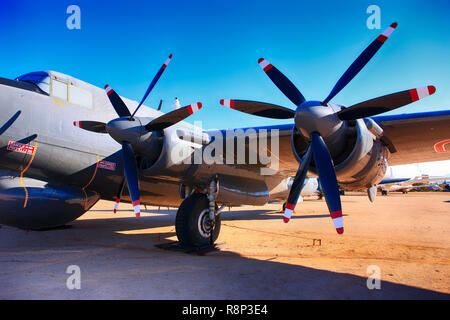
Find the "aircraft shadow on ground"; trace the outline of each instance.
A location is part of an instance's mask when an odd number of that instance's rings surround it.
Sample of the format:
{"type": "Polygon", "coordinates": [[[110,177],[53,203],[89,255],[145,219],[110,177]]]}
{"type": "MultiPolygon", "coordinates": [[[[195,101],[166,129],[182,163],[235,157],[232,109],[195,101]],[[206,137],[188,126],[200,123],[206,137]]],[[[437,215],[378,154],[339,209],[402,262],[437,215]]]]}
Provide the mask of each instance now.
{"type": "MultiPolygon", "coordinates": [[[[248,210],[232,211],[230,212],[226,209],[222,212],[221,217],[222,221],[249,220],[282,220],[283,212],[275,210],[248,210]]],[[[165,209],[155,210],[141,210],[141,213],[147,214],[146,213],[158,216],[163,215],[170,215],[175,217],[177,209],[173,209],[169,210],[165,209]]],[[[303,215],[294,212],[294,214],[291,218],[292,220],[299,219],[303,219],[330,218],[330,215],[328,213],[322,214],[315,214],[303,215]]],[[[118,210],[116,211],[120,212],[129,212],[131,218],[133,215],[133,211],[124,209],[118,210]]],[[[101,210],[92,210],[89,212],[110,212],[113,210],[103,209],[101,210]]],[[[344,217],[348,215],[343,214],[344,217]]]]}
{"type": "MultiPolygon", "coordinates": [[[[7,234],[0,234],[0,260],[4,252],[10,252],[28,254],[32,251],[35,255],[39,250],[55,252],[76,249],[82,252],[93,247],[102,250],[113,250],[114,261],[129,261],[135,257],[134,263],[145,260],[145,267],[138,277],[147,279],[150,284],[161,280],[161,273],[153,273],[151,268],[166,268],[165,278],[170,285],[165,284],[168,290],[172,283],[177,284],[176,293],[168,299],[450,299],[450,295],[429,290],[382,280],[380,290],[368,290],[366,278],[358,276],[267,260],[259,260],[242,256],[234,252],[223,250],[210,255],[200,256],[157,249],[155,245],[169,242],[175,235],[175,227],[169,232],[154,233],[152,229],[174,225],[175,211],[171,210],[166,215],[146,216],[137,219],[130,214],[130,218],[102,219],[85,219],[74,221],[71,228],[42,232],[31,232],[25,236],[25,231],[9,228],[7,234]],[[188,278],[199,279],[194,287],[189,285],[183,286],[182,280],[188,278]],[[143,229],[149,229],[148,233],[127,233],[143,229]],[[174,259],[178,269],[174,270],[174,259]],[[183,267],[180,272],[180,263],[183,267]]],[[[237,211],[234,218],[253,219],[271,217],[265,210],[237,211]]],[[[85,254],[80,256],[88,260],[106,259],[108,270],[127,272],[128,264],[111,265],[109,255],[105,253],[106,258],[97,255],[89,256],[85,254]]],[[[162,299],[160,294],[149,289],[135,297],[138,299],[162,299]]],[[[87,290],[82,290],[82,299],[109,298],[92,295],[87,290]]],[[[72,264],[78,263],[76,257],[71,259],[72,264]]],[[[121,289],[133,291],[133,287],[121,289]]],[[[89,275],[89,270],[83,269],[85,273],[89,275]]],[[[99,279],[98,287],[103,285],[99,279]]],[[[321,215],[317,217],[328,217],[328,215],[321,215]]],[[[34,284],[26,283],[28,287],[34,284]]],[[[15,277],[9,273],[8,277],[15,277]]]]}

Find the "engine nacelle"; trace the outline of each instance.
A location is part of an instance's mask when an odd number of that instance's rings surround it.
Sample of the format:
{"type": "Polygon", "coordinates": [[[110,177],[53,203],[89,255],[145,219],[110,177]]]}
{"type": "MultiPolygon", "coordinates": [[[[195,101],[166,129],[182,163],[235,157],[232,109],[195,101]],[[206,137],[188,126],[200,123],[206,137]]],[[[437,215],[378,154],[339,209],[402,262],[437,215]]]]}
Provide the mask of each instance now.
{"type": "Polygon", "coordinates": [[[11,172],[5,171],[0,171],[0,198],[2,205],[0,213],[0,224],[26,229],[41,229],[61,226],[78,218],[92,207],[101,197],[95,192],[57,185],[53,185],[45,181],[24,177],[21,179],[11,172]]]}
{"type": "Polygon", "coordinates": [[[200,150],[203,145],[209,142],[207,134],[203,134],[201,130],[198,132],[188,125],[175,125],[167,128],[162,132],[153,132],[151,136],[145,135],[141,137],[140,149],[135,149],[141,154],[145,156],[146,163],[144,162],[141,168],[146,176],[164,176],[169,178],[183,175],[191,166],[195,161],[193,157],[196,150],[200,150]],[[149,152],[153,152],[154,156],[150,162],[147,159],[149,152]]]}
{"type": "MultiPolygon", "coordinates": [[[[369,131],[364,120],[360,119],[359,120],[348,122],[344,137],[341,137],[345,143],[343,147],[333,148],[325,138],[325,142],[329,147],[335,168],[337,178],[340,186],[348,190],[359,190],[368,188],[377,184],[382,180],[386,172],[390,153],[388,149],[382,141],[369,131]]],[[[292,136],[292,147],[298,161],[301,161],[301,158],[306,151],[308,143],[298,130],[294,129],[292,136]]],[[[317,174],[314,161],[311,161],[310,171],[317,174]]]]}

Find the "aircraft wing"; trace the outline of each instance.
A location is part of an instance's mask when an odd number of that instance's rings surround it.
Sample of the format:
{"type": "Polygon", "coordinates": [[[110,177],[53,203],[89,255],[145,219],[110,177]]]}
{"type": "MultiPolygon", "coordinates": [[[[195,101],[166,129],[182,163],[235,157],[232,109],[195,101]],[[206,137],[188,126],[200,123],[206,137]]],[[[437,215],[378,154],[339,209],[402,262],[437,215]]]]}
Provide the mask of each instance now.
{"type": "MultiPolygon", "coordinates": [[[[443,160],[450,160],[450,110],[441,111],[384,116],[373,117],[372,119],[382,127],[385,135],[390,139],[397,150],[397,152],[391,154],[389,165],[396,165],[443,160]]],[[[291,144],[291,135],[294,125],[292,124],[284,124],[282,125],[266,126],[250,128],[234,129],[246,131],[250,129],[255,130],[258,136],[263,129],[267,133],[269,138],[277,129],[279,136],[279,152],[278,158],[280,175],[289,176],[294,176],[298,168],[298,163],[293,154],[291,144]]],[[[223,134],[228,130],[221,130],[223,134]]],[[[268,142],[268,148],[270,151],[270,145],[268,142]]]]}
{"type": "MultiPolygon", "coordinates": [[[[278,163],[278,171],[274,174],[285,177],[290,176],[295,176],[298,168],[298,163],[292,151],[291,142],[291,136],[294,125],[292,124],[265,126],[258,127],[236,128],[231,129],[208,131],[206,133],[211,136],[218,132],[227,140],[233,139],[232,134],[230,137],[230,132],[243,132],[246,134],[253,132],[256,134],[250,136],[250,138],[245,140],[245,148],[246,160],[248,160],[249,149],[253,149],[251,141],[254,137],[258,137],[259,140],[262,134],[267,134],[267,144],[264,148],[265,150],[260,149],[259,144],[257,149],[278,163]],[[274,146],[279,150],[272,150],[272,138],[274,135],[278,135],[278,146],[274,146]]],[[[266,166],[259,163],[255,165],[246,165],[246,167],[253,167],[259,170],[259,167],[266,166]]],[[[237,152],[236,147],[231,153],[235,155],[234,163],[238,163],[237,158],[237,152]]],[[[224,142],[225,155],[227,152],[227,144],[224,142]]]]}
{"type": "Polygon", "coordinates": [[[390,139],[398,152],[392,154],[388,165],[396,165],[443,160],[450,160],[450,110],[387,116],[372,117],[383,129],[386,136],[390,139]]]}

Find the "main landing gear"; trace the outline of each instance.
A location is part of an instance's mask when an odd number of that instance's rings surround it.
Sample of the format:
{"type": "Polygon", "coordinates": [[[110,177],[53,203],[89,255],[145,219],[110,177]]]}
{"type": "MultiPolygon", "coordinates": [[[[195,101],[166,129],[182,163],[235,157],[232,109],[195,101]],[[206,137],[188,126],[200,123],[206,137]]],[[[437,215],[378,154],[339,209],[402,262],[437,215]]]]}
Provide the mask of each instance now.
{"type": "Polygon", "coordinates": [[[178,239],[182,245],[194,247],[202,247],[214,244],[219,235],[221,226],[221,219],[220,212],[222,208],[218,210],[215,200],[215,180],[210,186],[208,195],[201,193],[194,193],[185,198],[178,210],[176,217],[175,229],[178,239]]]}

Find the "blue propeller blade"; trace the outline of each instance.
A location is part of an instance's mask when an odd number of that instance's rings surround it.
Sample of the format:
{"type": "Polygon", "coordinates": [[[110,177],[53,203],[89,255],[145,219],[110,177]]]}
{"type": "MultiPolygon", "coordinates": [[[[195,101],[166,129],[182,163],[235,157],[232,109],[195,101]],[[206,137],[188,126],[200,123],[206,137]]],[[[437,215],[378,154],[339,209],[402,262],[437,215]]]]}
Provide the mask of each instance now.
{"type": "Polygon", "coordinates": [[[17,119],[20,116],[21,112],[19,109],[5,124],[3,124],[0,128],[0,135],[4,133],[17,119]]]}
{"type": "Polygon", "coordinates": [[[109,85],[105,85],[105,90],[110,101],[115,110],[119,117],[127,117],[131,116],[131,114],[129,110],[123,101],[120,97],[109,85]]]}
{"type": "Polygon", "coordinates": [[[303,188],[306,177],[310,164],[312,153],[312,149],[310,144],[307,151],[302,160],[295,177],[289,194],[285,209],[283,220],[285,223],[289,222],[299,197],[303,188]]]}
{"type": "Polygon", "coordinates": [[[360,55],[352,64],[341,77],[336,84],[328,96],[323,102],[323,104],[326,104],[335,96],[355,77],[377,52],[389,37],[394,30],[397,26],[397,23],[394,23],[387,29],[370,44],[360,55]]]}
{"type": "Polygon", "coordinates": [[[311,143],[314,156],[314,159],[321,186],[323,190],[330,213],[332,219],[338,234],[342,234],[344,230],[343,228],[342,211],[339,189],[332,159],[327,147],[322,137],[317,133],[313,133],[311,143]]]}
{"type": "Polygon", "coordinates": [[[140,202],[139,187],[138,172],[135,155],[131,146],[128,142],[123,142],[122,144],[123,158],[125,175],[131,197],[132,203],[136,217],[140,217],[140,202]]]}
{"type": "Polygon", "coordinates": [[[272,104],[261,102],[245,100],[227,99],[221,99],[220,104],[226,107],[240,111],[249,114],[268,118],[277,119],[290,119],[295,117],[295,111],[284,107],[272,104]]]}
{"type": "Polygon", "coordinates": [[[170,61],[172,57],[172,55],[171,53],[168,59],[167,59],[163,65],[159,70],[153,79],[146,91],[141,101],[136,109],[131,116],[132,119],[136,113],[141,106],[144,102],[153,88],[154,87],[164,71],[170,61]]]}
{"type": "Polygon", "coordinates": [[[283,94],[297,106],[298,106],[305,101],[304,97],[292,82],[285,76],[275,67],[266,60],[261,57],[258,62],[264,71],[272,81],[283,93],[283,94]]]}
{"type": "Polygon", "coordinates": [[[395,93],[373,99],[353,105],[338,112],[338,117],[342,120],[352,120],[375,116],[375,115],[393,110],[414,102],[433,94],[437,91],[434,86],[425,86],[427,87],[416,88],[395,93]]]}

